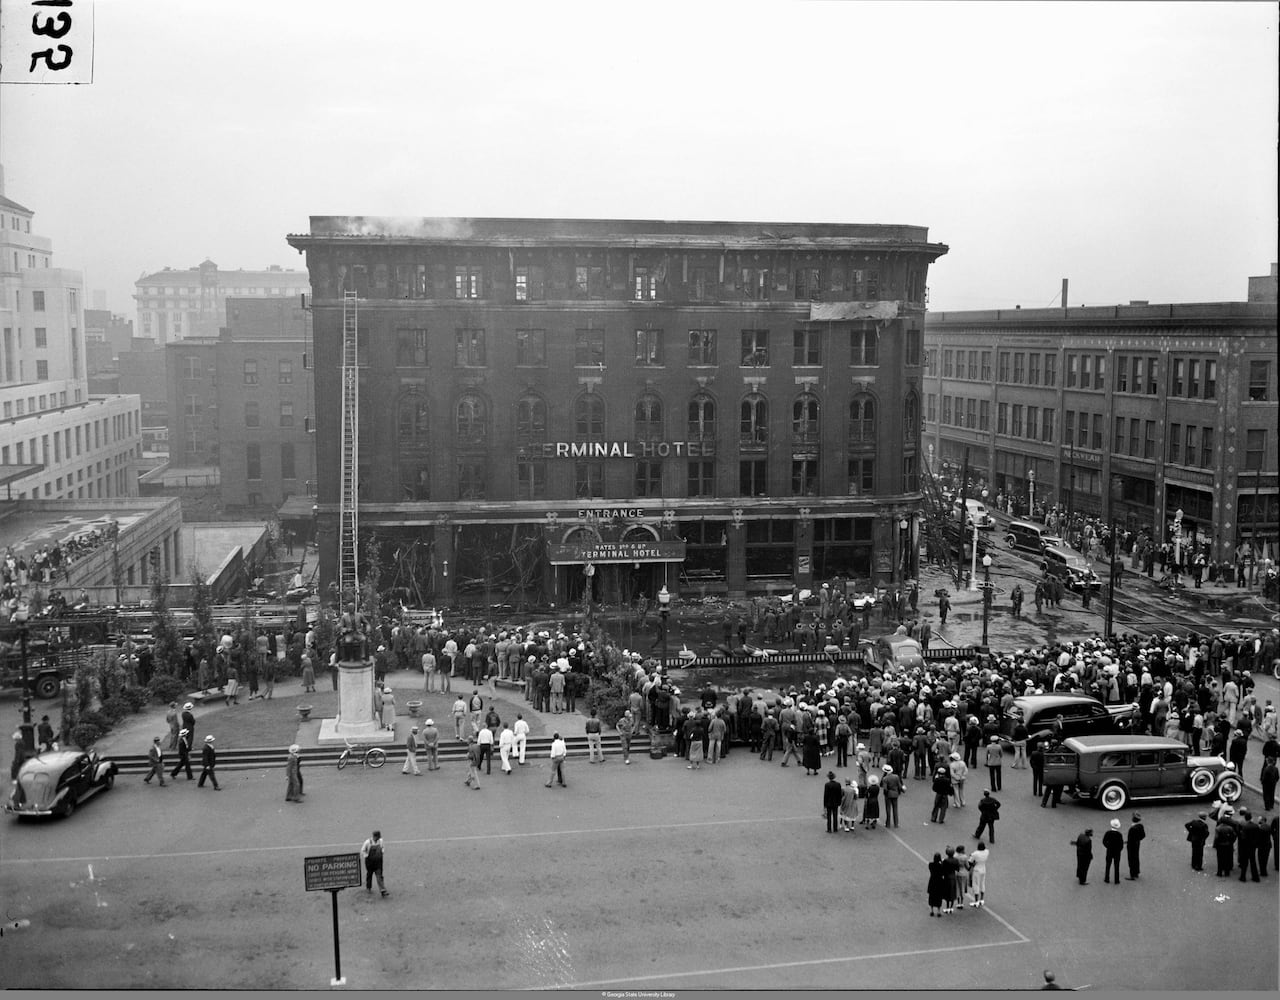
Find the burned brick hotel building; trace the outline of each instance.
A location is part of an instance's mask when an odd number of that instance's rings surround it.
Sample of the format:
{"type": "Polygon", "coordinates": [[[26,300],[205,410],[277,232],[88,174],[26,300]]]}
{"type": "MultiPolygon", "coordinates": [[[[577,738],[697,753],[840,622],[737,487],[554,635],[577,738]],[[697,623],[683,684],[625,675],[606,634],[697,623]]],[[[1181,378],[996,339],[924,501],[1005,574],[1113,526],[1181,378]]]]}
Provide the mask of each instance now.
{"type": "Polygon", "coordinates": [[[518,587],[558,604],[579,601],[587,585],[599,601],[614,602],[660,590],[740,596],[803,587],[835,575],[882,585],[914,573],[921,504],[922,339],[928,266],[948,250],[918,226],[577,220],[321,217],[287,241],[305,255],[312,286],[318,489],[316,523],[322,584],[338,577],[340,492],[342,487],[344,323],[353,326],[359,397],[353,436],[360,536],[380,539],[380,585],[408,584],[437,602],[471,591],[506,593],[518,587]]]}

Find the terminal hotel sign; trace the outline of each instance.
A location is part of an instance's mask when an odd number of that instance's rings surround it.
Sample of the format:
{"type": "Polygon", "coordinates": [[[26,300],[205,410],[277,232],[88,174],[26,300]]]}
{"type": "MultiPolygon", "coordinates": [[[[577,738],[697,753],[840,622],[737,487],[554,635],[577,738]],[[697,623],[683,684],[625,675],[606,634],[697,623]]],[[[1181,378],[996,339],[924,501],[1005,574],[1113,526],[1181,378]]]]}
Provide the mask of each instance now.
{"type": "Polygon", "coordinates": [[[713,440],[701,441],[656,441],[542,442],[521,445],[517,451],[517,459],[528,460],[548,458],[598,459],[616,458],[635,459],[664,458],[668,457],[711,458],[715,456],[715,446],[713,440]]]}

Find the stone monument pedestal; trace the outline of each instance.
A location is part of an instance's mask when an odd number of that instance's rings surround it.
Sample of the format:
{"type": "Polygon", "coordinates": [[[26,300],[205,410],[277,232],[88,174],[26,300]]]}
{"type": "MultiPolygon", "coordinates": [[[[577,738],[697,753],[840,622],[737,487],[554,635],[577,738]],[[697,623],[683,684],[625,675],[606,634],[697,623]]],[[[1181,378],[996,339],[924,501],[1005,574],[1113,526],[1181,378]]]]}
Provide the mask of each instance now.
{"type": "Polygon", "coordinates": [[[318,741],[319,745],[341,745],[347,742],[369,744],[390,744],[395,742],[396,734],[381,728],[380,721],[374,718],[373,705],[374,665],[372,658],[358,660],[339,660],[339,715],[335,718],[322,720],[318,741]]]}

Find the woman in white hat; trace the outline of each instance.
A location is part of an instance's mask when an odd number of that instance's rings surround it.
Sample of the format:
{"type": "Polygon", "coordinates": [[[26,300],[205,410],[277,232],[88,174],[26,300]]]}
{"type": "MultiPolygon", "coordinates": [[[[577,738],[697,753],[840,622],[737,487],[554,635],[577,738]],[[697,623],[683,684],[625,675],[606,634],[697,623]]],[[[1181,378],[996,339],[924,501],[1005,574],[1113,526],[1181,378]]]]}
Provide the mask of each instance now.
{"type": "Polygon", "coordinates": [[[286,801],[295,802],[301,802],[303,795],[303,781],[300,764],[300,746],[295,743],[289,747],[289,754],[286,765],[287,779],[287,786],[286,801]]]}
{"type": "Polygon", "coordinates": [[[383,728],[394,732],[395,726],[396,709],[395,702],[392,690],[388,687],[382,690],[381,720],[383,728]]]}

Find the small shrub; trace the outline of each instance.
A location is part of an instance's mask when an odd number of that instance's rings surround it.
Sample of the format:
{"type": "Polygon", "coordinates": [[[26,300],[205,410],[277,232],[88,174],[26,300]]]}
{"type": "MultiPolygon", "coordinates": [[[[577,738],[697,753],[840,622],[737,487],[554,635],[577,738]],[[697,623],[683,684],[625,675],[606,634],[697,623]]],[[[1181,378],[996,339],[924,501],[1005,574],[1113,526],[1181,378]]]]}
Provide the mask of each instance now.
{"type": "Polygon", "coordinates": [[[147,685],[147,691],[151,699],[157,702],[167,704],[174,701],[180,701],[185,692],[183,683],[177,678],[163,674],[158,674],[151,677],[147,685]]]}
{"type": "Polygon", "coordinates": [[[82,721],[74,726],[71,731],[71,740],[83,750],[89,749],[102,735],[103,731],[99,726],[89,722],[82,721]]]}
{"type": "Polygon", "coordinates": [[[148,687],[129,687],[124,690],[122,695],[123,699],[134,713],[138,713],[152,701],[152,693],[148,687]]]}
{"type": "Polygon", "coordinates": [[[119,694],[108,698],[101,704],[100,713],[112,726],[127,716],[131,710],[131,704],[121,695],[119,694]]]}

